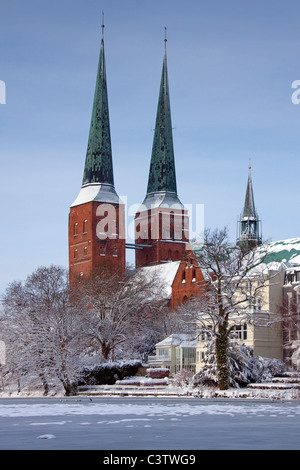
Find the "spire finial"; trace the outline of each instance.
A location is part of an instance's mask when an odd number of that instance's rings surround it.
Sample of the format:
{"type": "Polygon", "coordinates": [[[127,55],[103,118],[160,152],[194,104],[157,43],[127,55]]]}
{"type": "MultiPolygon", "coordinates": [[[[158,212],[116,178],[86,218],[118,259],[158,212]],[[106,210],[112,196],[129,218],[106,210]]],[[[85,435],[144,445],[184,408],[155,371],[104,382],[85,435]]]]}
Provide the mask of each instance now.
{"type": "Polygon", "coordinates": [[[104,21],[104,13],[102,10],[102,26],[101,24],[102,32],[102,37],[103,39],[104,31],[104,26],[105,28],[104,21]]]}
{"type": "Polygon", "coordinates": [[[249,158],[249,170],[251,170],[251,158],[249,158]]]}
{"type": "Polygon", "coordinates": [[[164,40],[165,44],[165,48],[166,48],[167,38],[167,29],[165,26],[164,30],[165,28],[165,39],[164,40]]]}

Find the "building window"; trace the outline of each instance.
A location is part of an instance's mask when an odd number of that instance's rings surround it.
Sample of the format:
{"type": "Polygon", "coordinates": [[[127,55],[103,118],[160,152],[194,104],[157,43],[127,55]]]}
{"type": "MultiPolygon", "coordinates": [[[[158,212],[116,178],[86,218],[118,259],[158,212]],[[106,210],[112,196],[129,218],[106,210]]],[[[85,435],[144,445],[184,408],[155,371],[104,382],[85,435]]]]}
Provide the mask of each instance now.
{"type": "Polygon", "coordinates": [[[84,234],[87,233],[87,224],[88,222],[86,218],[83,222],[83,232],[84,234]]]}
{"type": "Polygon", "coordinates": [[[75,223],[73,229],[73,236],[77,236],[78,234],[78,223],[75,223]]]}
{"type": "Polygon", "coordinates": [[[100,256],[105,256],[105,245],[100,245],[99,252],[100,256]]]}
{"type": "Polygon", "coordinates": [[[169,352],[169,350],[167,349],[158,349],[158,355],[160,359],[168,359],[170,357],[169,352]]]}
{"type": "Polygon", "coordinates": [[[253,298],[249,300],[249,309],[254,312],[261,311],[262,309],[262,299],[259,297],[253,297],[253,298]]]}
{"type": "Polygon", "coordinates": [[[84,247],[84,256],[87,256],[88,254],[88,248],[86,247],[84,247]]]}
{"type": "Polygon", "coordinates": [[[244,325],[236,325],[233,330],[233,334],[240,340],[246,340],[247,338],[247,324],[242,324],[244,325]]]}
{"type": "Polygon", "coordinates": [[[74,259],[77,259],[78,257],[78,251],[76,248],[74,251],[74,259]]]}
{"type": "Polygon", "coordinates": [[[199,340],[202,341],[210,341],[212,338],[212,325],[207,325],[205,329],[206,330],[202,330],[199,336],[199,340]]]}
{"type": "Polygon", "coordinates": [[[182,283],[185,283],[186,281],[186,276],[185,269],[182,274],[182,283]]]}
{"type": "Polygon", "coordinates": [[[113,252],[113,257],[118,257],[118,251],[117,247],[114,247],[113,252]]]}
{"type": "Polygon", "coordinates": [[[192,278],[192,282],[195,282],[196,280],[196,270],[197,269],[193,268],[192,278]]]}

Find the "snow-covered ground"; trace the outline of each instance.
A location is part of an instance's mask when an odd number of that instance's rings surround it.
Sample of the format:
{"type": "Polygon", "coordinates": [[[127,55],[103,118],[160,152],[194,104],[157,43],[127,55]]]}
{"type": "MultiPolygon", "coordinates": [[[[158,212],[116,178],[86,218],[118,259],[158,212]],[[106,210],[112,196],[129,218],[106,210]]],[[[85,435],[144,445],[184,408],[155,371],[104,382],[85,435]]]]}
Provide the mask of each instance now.
{"type": "MultiPolygon", "coordinates": [[[[78,396],[84,397],[107,396],[105,397],[126,396],[140,396],[175,397],[182,398],[186,397],[210,399],[214,398],[235,399],[243,399],[282,400],[300,400],[300,389],[294,387],[298,384],[290,384],[273,382],[249,385],[248,387],[240,388],[230,388],[224,392],[216,388],[203,386],[194,387],[190,385],[177,386],[163,379],[153,379],[143,378],[138,380],[134,377],[112,385],[108,385],[83,387],[78,391],[78,396]]],[[[43,389],[26,388],[20,392],[12,389],[0,393],[0,398],[43,398],[43,389]]],[[[64,397],[64,393],[63,389],[53,389],[49,394],[50,397],[64,397]]]]}

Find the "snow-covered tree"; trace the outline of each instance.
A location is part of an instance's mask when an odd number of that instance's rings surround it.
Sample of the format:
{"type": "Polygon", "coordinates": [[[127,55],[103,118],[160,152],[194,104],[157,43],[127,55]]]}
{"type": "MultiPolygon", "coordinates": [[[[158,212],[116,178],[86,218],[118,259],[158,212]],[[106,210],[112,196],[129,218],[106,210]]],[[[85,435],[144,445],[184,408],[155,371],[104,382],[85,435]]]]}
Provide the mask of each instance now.
{"type": "Polygon", "coordinates": [[[231,332],[245,324],[258,324],[266,326],[270,326],[268,314],[262,315],[262,292],[271,278],[268,268],[262,263],[267,253],[264,247],[259,247],[259,252],[255,249],[246,253],[237,246],[229,243],[227,229],[213,231],[205,230],[204,240],[200,250],[196,251],[196,258],[205,277],[205,293],[198,299],[193,299],[185,305],[182,310],[186,318],[193,321],[193,327],[197,334],[207,335],[213,337],[219,389],[227,389],[230,385],[230,367],[229,354],[231,332]]]}
{"type": "MultiPolygon", "coordinates": [[[[228,351],[229,382],[229,386],[237,388],[245,386],[251,383],[266,381],[277,375],[279,375],[285,371],[285,366],[283,362],[278,359],[270,359],[255,355],[252,347],[242,344],[235,339],[231,339],[228,351]]],[[[211,340],[207,342],[204,360],[204,365],[200,371],[194,376],[193,381],[194,385],[200,384],[218,386],[218,368],[216,358],[215,341],[211,340]]]]}
{"type": "Polygon", "coordinates": [[[124,355],[124,349],[134,350],[134,346],[145,333],[146,325],[152,324],[158,313],[164,307],[161,303],[156,301],[156,293],[159,288],[158,281],[153,278],[140,277],[134,274],[125,278],[114,272],[104,270],[80,282],[73,291],[72,298],[83,313],[83,327],[89,339],[91,346],[100,351],[105,360],[114,360],[119,351],[124,355]]]}
{"type": "Polygon", "coordinates": [[[79,357],[85,347],[80,310],[73,305],[70,301],[68,282],[68,274],[63,268],[53,265],[49,267],[41,267],[26,278],[25,282],[14,282],[7,287],[3,300],[5,329],[3,333],[6,347],[7,368],[20,380],[23,375],[38,375],[43,383],[45,395],[49,390],[49,380],[55,377],[59,379],[68,395],[73,393],[80,367],[79,357]]]}

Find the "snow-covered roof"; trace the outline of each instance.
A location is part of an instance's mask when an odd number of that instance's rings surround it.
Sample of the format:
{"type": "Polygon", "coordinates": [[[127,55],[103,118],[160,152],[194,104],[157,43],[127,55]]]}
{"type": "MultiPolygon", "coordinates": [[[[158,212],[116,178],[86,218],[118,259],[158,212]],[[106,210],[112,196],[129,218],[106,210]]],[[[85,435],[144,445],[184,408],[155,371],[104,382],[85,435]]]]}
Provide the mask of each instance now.
{"type": "MultiPolygon", "coordinates": [[[[270,242],[260,245],[255,250],[256,262],[253,264],[257,267],[264,268],[270,271],[282,271],[296,265],[300,265],[300,237],[298,238],[294,238],[270,242]]],[[[202,247],[202,243],[193,243],[192,248],[194,252],[201,251],[202,247]]],[[[255,273],[256,269],[253,269],[252,272],[255,273]]]]}
{"type": "Polygon", "coordinates": [[[172,334],[160,342],[156,344],[156,347],[163,346],[171,346],[190,347],[195,347],[196,345],[196,341],[194,336],[190,334],[183,334],[177,333],[179,334],[172,334]]]}
{"type": "Polygon", "coordinates": [[[99,183],[91,183],[82,187],[77,197],[71,206],[71,207],[93,201],[109,203],[115,203],[120,204],[121,202],[113,186],[109,184],[99,183]]]}
{"type": "Polygon", "coordinates": [[[261,252],[263,259],[263,264],[266,265],[269,270],[280,271],[287,269],[294,265],[300,264],[300,238],[293,238],[289,239],[272,242],[267,243],[257,248],[258,257],[261,252]],[[266,250],[266,253],[263,251],[266,250]]]}
{"type": "Polygon", "coordinates": [[[137,275],[140,276],[145,276],[150,279],[155,279],[161,281],[160,287],[161,291],[161,296],[164,298],[170,298],[172,294],[172,285],[181,262],[182,261],[174,261],[172,262],[168,262],[153,266],[146,266],[139,269],[137,275]]]}

